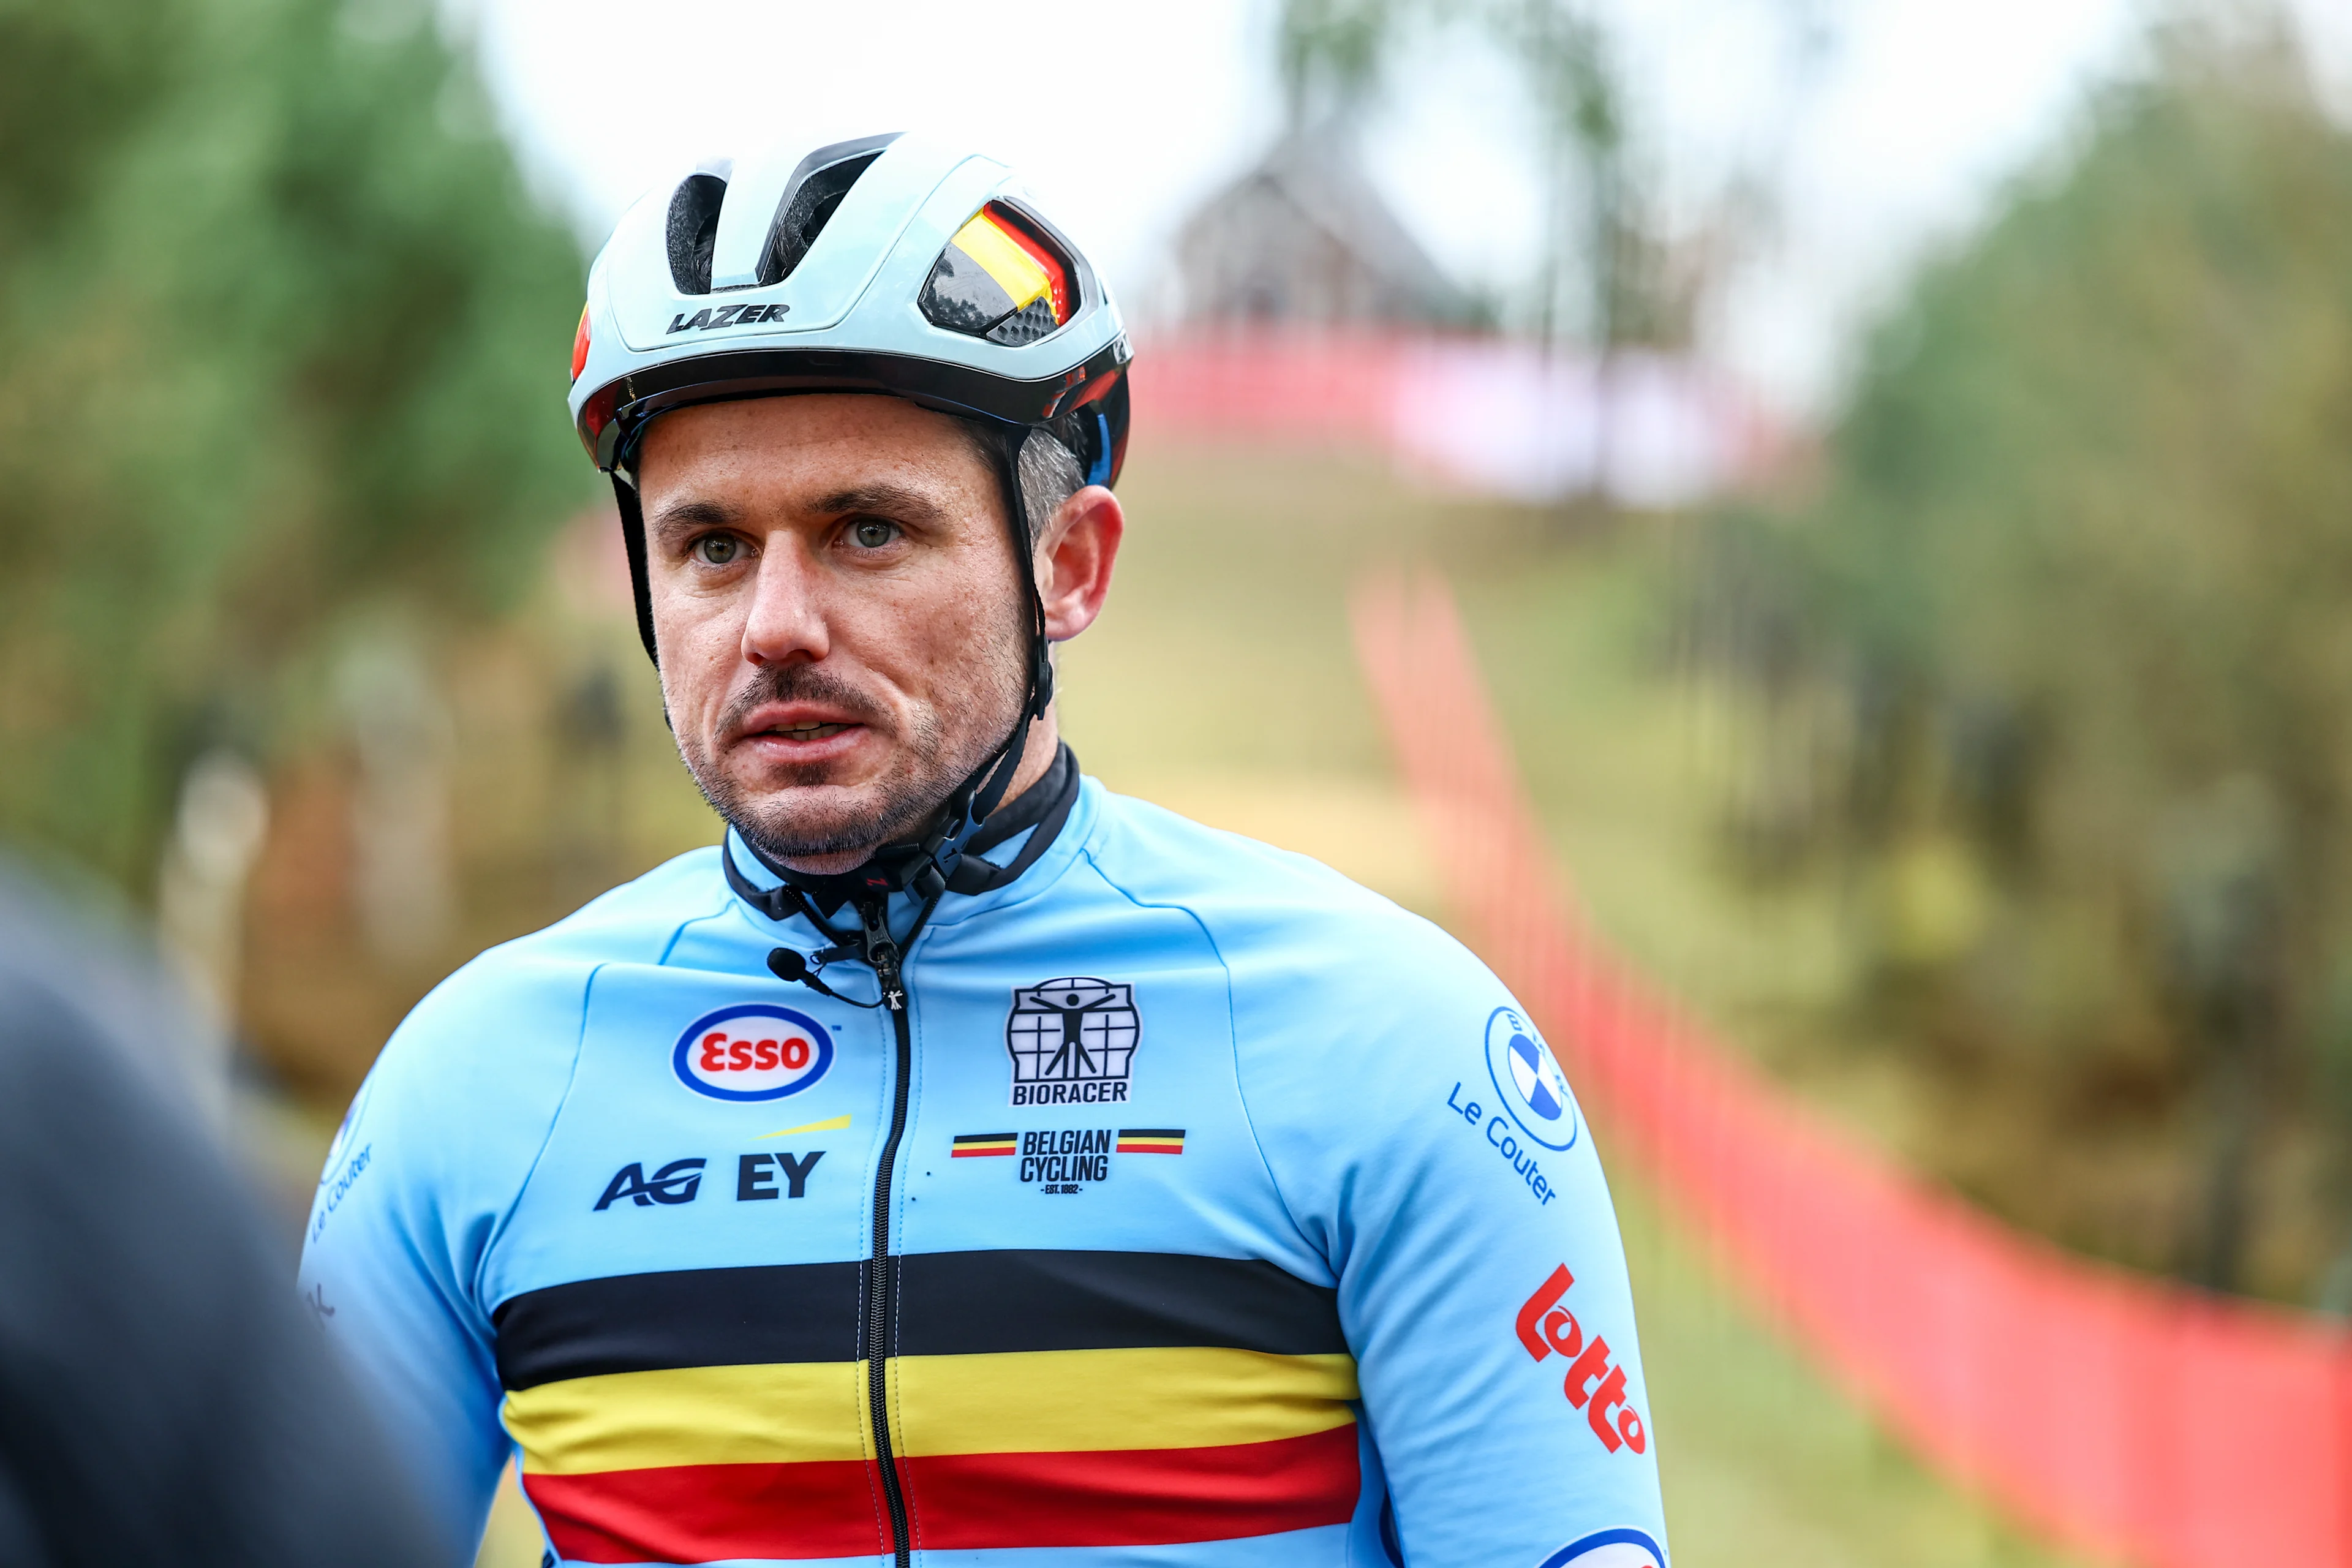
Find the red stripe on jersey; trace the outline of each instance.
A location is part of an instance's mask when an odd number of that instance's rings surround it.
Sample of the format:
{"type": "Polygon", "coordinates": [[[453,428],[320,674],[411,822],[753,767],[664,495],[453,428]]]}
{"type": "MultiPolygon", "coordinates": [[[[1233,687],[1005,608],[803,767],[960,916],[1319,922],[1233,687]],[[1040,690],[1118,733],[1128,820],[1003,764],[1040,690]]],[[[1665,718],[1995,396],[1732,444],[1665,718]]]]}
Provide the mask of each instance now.
{"type": "MultiPolygon", "coordinates": [[[[932,1456],[899,1460],[917,1544],[927,1551],[1151,1545],[1243,1538],[1348,1522],[1360,1491],[1357,1427],[1351,1424],[1307,1436],[1260,1443],[1190,1448],[932,1456]]],[[[698,1563],[746,1558],[807,1559],[887,1554],[880,1494],[866,1461],[845,1460],[774,1464],[699,1465],[578,1474],[526,1473],[523,1484],[562,1557],[587,1563],[698,1563]]]]}
{"type": "Polygon", "coordinates": [[[777,1463],[697,1465],[573,1474],[524,1473],[522,1485],[546,1524],[551,1542],[562,1558],[588,1563],[697,1563],[740,1558],[827,1558],[888,1554],[890,1550],[877,1468],[866,1461],[851,1459],[777,1463]]]}
{"type": "Polygon", "coordinates": [[[919,1544],[935,1550],[1152,1545],[1241,1538],[1347,1522],[1354,1512],[1360,1487],[1357,1427],[1353,1423],[1316,1434],[1260,1443],[1190,1448],[931,1456],[900,1461],[919,1544]]]}

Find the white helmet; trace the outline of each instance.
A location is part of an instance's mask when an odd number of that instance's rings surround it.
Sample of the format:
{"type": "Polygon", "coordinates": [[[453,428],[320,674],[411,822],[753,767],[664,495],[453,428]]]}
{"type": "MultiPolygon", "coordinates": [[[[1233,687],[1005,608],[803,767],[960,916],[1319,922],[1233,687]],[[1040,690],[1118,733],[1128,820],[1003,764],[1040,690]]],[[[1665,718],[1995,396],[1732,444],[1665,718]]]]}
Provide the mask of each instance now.
{"type": "Polygon", "coordinates": [[[629,478],[635,441],[649,418],[682,405],[795,391],[866,390],[893,393],[949,412],[1026,426],[1067,423],[1088,482],[1110,483],[1124,454],[1127,341],[1110,293],[1073,244],[1043,216],[1003,163],[916,137],[889,134],[751,160],[713,162],[646,195],[624,216],[592,270],[573,358],[570,406],[580,435],[601,468],[629,478]]]}
{"type": "MultiPolygon", "coordinates": [[[[623,217],[593,267],[572,356],[570,408],[582,441],[615,486],[635,587],[639,630],[650,656],[655,649],[635,467],[639,441],[652,418],[687,405],[804,392],[885,392],[979,422],[1003,437],[992,444],[1032,621],[1028,713],[1043,715],[1053,683],[1017,472],[1020,443],[1045,428],[1072,451],[1087,483],[1115,483],[1128,440],[1129,346],[1109,291],[1074,245],[1042,216],[1006,165],[976,153],[896,133],[748,159],[712,161],[642,197],[623,217]]],[[[990,811],[1017,760],[1024,717],[992,777],[965,790],[956,842],[990,811]]]]}

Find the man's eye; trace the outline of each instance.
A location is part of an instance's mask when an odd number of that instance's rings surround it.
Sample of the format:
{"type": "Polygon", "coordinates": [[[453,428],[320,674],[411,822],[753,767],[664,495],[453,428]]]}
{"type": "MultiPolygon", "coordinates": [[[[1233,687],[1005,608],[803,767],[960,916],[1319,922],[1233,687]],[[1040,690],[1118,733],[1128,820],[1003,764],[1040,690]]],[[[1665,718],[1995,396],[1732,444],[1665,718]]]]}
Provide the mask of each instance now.
{"type": "Polygon", "coordinates": [[[743,544],[737,539],[724,534],[710,534],[696,540],[690,549],[694,556],[704,563],[718,566],[730,564],[740,558],[743,544]]]}
{"type": "Polygon", "coordinates": [[[852,540],[862,549],[880,549],[893,542],[900,533],[896,524],[877,521],[866,521],[855,523],[850,531],[852,540]]]}

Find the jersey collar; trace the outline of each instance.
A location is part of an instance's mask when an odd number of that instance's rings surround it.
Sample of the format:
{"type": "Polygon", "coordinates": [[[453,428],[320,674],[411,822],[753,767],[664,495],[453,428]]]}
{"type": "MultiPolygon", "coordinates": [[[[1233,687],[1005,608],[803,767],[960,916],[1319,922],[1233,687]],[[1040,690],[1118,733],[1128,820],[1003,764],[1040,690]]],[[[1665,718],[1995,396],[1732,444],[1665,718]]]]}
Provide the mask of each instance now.
{"type": "MultiPolygon", "coordinates": [[[[1063,743],[1044,777],[1013,801],[991,816],[971,840],[947,891],[963,896],[940,911],[943,916],[971,898],[1010,888],[1034,866],[1059,838],[1081,796],[1081,773],[1073,752],[1063,743]],[[992,860],[982,857],[1008,847],[1011,853],[992,860]]],[[[770,863],[730,826],[721,847],[722,868],[735,895],[769,920],[782,921],[793,913],[782,886],[788,880],[828,917],[859,889],[850,877],[821,878],[793,874],[770,863]]],[[[912,903],[910,894],[893,893],[889,900],[894,915],[901,902],[912,903]]]]}

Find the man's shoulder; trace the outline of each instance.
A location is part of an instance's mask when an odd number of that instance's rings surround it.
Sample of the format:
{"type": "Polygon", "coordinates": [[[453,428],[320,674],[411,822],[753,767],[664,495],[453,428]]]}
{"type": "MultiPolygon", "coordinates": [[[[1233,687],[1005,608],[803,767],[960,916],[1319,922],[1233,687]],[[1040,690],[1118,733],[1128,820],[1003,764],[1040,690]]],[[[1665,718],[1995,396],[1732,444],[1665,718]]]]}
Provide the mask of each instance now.
{"type": "Polygon", "coordinates": [[[442,984],[478,1000],[506,986],[531,986],[582,978],[589,969],[612,963],[656,963],[663,960],[682,927],[722,912],[729,899],[716,846],[684,853],[602,894],[568,915],[536,931],[487,949],[456,971],[442,984]]]}
{"type": "Polygon", "coordinates": [[[683,926],[723,910],[727,894],[714,847],[683,854],[605,893],[547,927],[488,949],[448,975],[413,1009],[386,1047],[381,1066],[473,1078],[509,1074],[560,1057],[568,1063],[596,970],[610,963],[659,963],[683,926]]]}
{"type": "Polygon", "coordinates": [[[1120,892],[1140,905],[1182,908],[1199,921],[1238,984],[1270,977],[1294,986],[1319,983],[1345,986],[1377,980],[1388,990],[1407,980],[1404,970],[1457,979],[1486,975],[1482,964],[1440,927],[1310,857],[1198,823],[1154,804],[1105,792],[1104,812],[1088,850],[1098,870],[1120,892]]]}

